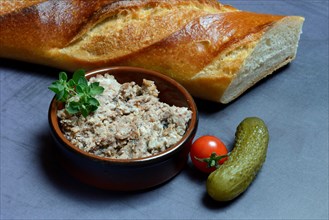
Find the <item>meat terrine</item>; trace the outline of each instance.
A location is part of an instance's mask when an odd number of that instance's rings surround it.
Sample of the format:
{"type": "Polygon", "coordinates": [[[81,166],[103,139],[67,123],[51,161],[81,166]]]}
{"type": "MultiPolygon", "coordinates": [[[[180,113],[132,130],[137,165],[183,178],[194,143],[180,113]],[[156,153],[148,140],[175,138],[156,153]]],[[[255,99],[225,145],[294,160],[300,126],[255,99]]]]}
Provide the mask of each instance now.
{"type": "Polygon", "coordinates": [[[86,118],[80,115],[71,115],[66,112],[65,109],[59,110],[57,114],[61,128],[66,138],[77,147],[87,152],[103,157],[125,159],[147,157],[163,151],[171,147],[181,139],[185,133],[189,122],[192,116],[192,112],[186,107],[171,106],[166,103],[161,102],[158,97],[159,92],[156,87],[154,82],[144,79],[142,85],[140,86],[134,82],[129,82],[121,84],[111,75],[105,74],[90,78],[89,82],[98,82],[105,88],[104,92],[96,97],[100,103],[100,107],[86,118]]]}

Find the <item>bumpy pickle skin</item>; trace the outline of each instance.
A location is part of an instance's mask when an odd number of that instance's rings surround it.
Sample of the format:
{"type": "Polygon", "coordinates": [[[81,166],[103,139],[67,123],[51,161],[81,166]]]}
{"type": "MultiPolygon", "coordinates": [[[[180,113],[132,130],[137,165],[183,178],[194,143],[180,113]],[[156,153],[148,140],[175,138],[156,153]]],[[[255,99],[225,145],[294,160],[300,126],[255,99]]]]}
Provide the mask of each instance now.
{"type": "Polygon", "coordinates": [[[269,133],[266,124],[260,118],[254,117],[249,117],[242,121],[237,128],[235,136],[235,145],[227,161],[216,170],[210,174],[207,180],[206,186],[208,194],[215,200],[220,201],[229,201],[234,199],[247,189],[254,179],[265,161],[269,139],[269,133]]]}

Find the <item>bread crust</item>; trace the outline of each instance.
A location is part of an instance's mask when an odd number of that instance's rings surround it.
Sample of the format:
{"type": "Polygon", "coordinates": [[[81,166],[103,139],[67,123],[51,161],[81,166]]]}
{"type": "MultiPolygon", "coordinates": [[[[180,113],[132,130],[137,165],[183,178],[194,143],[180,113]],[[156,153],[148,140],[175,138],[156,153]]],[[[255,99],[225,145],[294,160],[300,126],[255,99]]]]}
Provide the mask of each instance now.
{"type": "Polygon", "coordinates": [[[288,16],[271,15],[240,11],[231,6],[224,5],[214,0],[167,0],[163,1],[157,0],[130,1],[110,0],[91,1],[87,0],[36,0],[34,1],[14,1],[13,5],[4,5],[0,15],[0,57],[10,58],[48,65],[63,69],[72,71],[78,68],[92,69],[97,67],[119,65],[137,66],[155,70],[163,73],[175,79],[184,85],[194,96],[219,102],[226,89],[232,82],[257,43],[266,32],[278,22],[288,16]],[[210,69],[216,61],[218,65],[216,70],[210,69]]]}

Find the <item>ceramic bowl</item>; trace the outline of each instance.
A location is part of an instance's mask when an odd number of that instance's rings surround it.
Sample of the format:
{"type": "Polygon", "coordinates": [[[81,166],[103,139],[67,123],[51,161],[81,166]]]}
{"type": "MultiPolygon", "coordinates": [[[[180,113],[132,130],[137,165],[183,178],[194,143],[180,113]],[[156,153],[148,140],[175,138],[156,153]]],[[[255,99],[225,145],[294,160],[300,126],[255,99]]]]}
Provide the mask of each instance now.
{"type": "Polygon", "coordinates": [[[114,76],[118,82],[122,83],[134,81],[141,85],[143,78],[154,81],[160,93],[159,95],[160,101],[176,106],[189,108],[193,113],[185,134],[180,141],[170,148],[156,155],[137,159],[111,159],[97,156],[86,152],[76,147],[65,138],[60,128],[56,114],[58,106],[54,97],[51,102],[48,115],[51,133],[56,143],[59,161],[63,168],[70,174],[81,181],[90,185],[105,189],[122,191],[139,190],[150,188],[164,183],[178,174],[186,164],[191,144],[197,129],[198,121],[198,117],[197,108],[193,99],[183,86],[182,86],[174,80],[162,74],[152,71],[139,68],[129,67],[109,67],[86,72],[86,79],[99,74],[103,74],[107,73],[114,76]]]}

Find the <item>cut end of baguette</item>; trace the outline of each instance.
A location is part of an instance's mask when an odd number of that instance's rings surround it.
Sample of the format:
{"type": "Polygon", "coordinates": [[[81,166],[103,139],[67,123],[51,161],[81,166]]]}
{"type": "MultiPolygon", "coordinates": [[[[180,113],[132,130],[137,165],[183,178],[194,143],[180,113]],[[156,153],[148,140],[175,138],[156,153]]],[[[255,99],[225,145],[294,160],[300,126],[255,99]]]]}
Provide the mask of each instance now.
{"type": "Polygon", "coordinates": [[[231,102],[259,81],[272,73],[276,70],[292,61],[296,56],[298,44],[304,20],[304,18],[296,16],[289,16],[282,19],[275,24],[262,36],[249,56],[245,59],[244,63],[218,101],[224,104],[231,102]]]}

